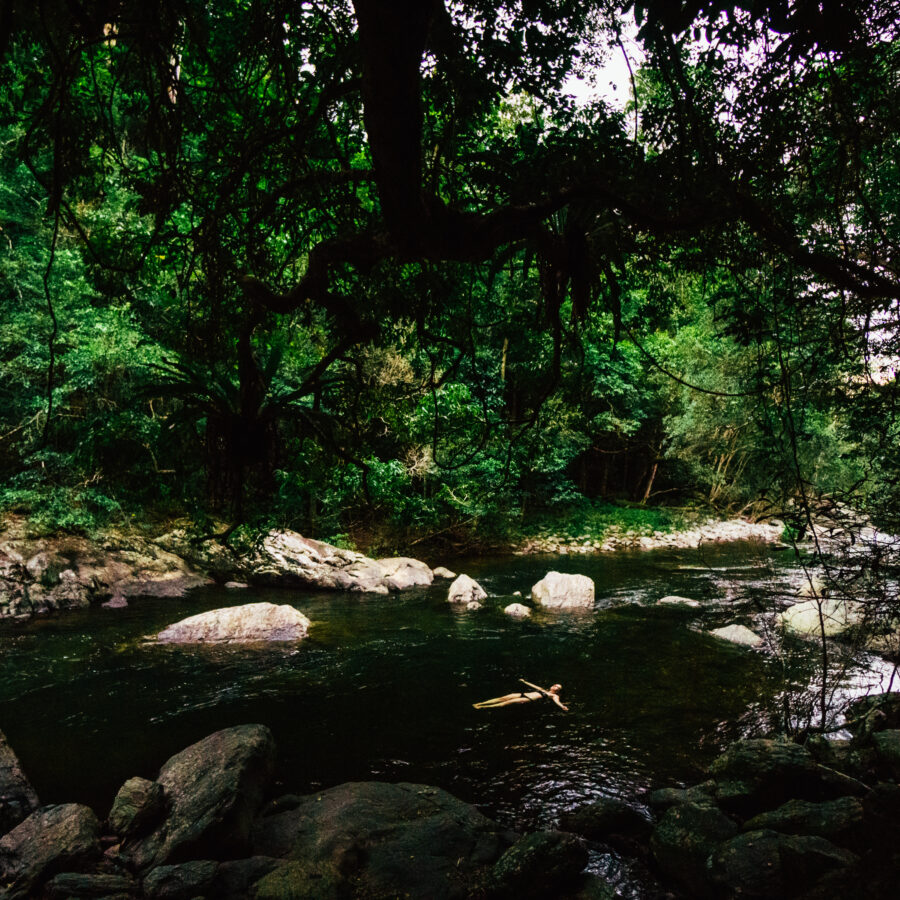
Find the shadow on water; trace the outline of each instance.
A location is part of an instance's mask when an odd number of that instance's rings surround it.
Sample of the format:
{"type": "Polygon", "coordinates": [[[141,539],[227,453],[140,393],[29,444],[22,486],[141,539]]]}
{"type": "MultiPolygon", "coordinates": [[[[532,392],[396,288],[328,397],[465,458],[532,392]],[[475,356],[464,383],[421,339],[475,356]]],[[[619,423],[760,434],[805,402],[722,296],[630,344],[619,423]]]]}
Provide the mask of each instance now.
{"type": "Polygon", "coordinates": [[[94,609],[0,630],[3,676],[0,688],[0,723],[44,802],[82,801],[105,816],[117,788],[131,775],[153,776],[166,757],[220,727],[259,721],[272,728],[280,750],[279,778],[286,789],[302,792],[350,780],[422,781],[442,786],[507,824],[523,828],[554,824],[560,813],[602,794],[634,798],[646,788],[694,780],[721,748],[742,733],[748,712],[773,705],[784,674],[763,655],[717,641],[700,630],[733,621],[743,597],[773,589],[783,570],[746,546],[709,551],[592,557],[502,558],[456,564],[482,582],[491,596],[482,611],[467,613],[446,604],[446,584],[389,598],[279,591],[200,590],[181,602],[146,598],[120,610],[94,609]],[[191,613],[263,599],[298,606],[313,622],[310,637],[299,646],[202,648],[146,645],[140,639],[191,613]],[[530,621],[511,620],[501,612],[515,590],[524,592],[549,569],[583,572],[596,580],[598,608],[583,614],[538,612],[530,621]],[[545,702],[492,710],[474,710],[471,703],[518,689],[521,676],[539,684],[563,683],[568,714],[545,702]],[[652,606],[664,594],[681,593],[707,601],[721,599],[726,589],[735,596],[700,612],[652,606]]]}

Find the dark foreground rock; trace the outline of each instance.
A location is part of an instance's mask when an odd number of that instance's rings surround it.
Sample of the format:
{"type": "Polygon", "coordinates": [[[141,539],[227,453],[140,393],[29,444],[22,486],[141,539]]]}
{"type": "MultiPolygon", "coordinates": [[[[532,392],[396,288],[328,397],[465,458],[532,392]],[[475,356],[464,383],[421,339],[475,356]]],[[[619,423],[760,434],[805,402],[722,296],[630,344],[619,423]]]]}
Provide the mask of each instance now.
{"type": "Polygon", "coordinates": [[[270,730],[263,725],[244,725],[220,731],[189,747],[166,762],[156,780],[162,787],[167,807],[165,819],[146,836],[128,839],[121,851],[135,869],[144,870],[156,865],[193,859],[225,859],[249,854],[253,820],[260,808],[274,769],[275,745],[270,730]]]}
{"type": "Polygon", "coordinates": [[[0,731],[0,835],[10,831],[38,807],[39,803],[37,795],[25,776],[16,755],[10,746],[4,734],[0,731]]]}
{"type": "Polygon", "coordinates": [[[897,873],[900,869],[900,768],[894,761],[895,720],[896,697],[887,695],[859,704],[853,741],[815,738],[806,747],[781,739],[747,739],[731,745],[709,768],[710,779],[696,786],[655,790],[646,800],[659,817],[648,842],[657,873],[682,896],[715,900],[750,898],[814,900],[885,900],[897,896],[897,873]]]}
{"type": "Polygon", "coordinates": [[[313,795],[282,801],[291,808],[280,811],[276,808],[259,822],[252,837],[255,853],[293,861],[291,866],[267,877],[268,882],[288,880],[296,888],[312,891],[316,886],[347,890],[358,896],[405,896],[432,898],[462,897],[510,845],[513,837],[469,805],[439,789],[420,784],[346,783],[313,795]]]}
{"type": "Polygon", "coordinates": [[[0,885],[4,886],[1,896],[13,900],[35,896],[36,886],[53,874],[72,868],[78,869],[100,855],[100,825],[94,813],[87,807],[77,804],[42,806],[0,840],[0,885]]]}
{"type": "Polygon", "coordinates": [[[133,777],[117,792],[104,832],[92,811],[76,804],[40,807],[0,839],[0,898],[4,900],[86,898],[109,900],[277,900],[288,897],[315,900],[406,897],[427,900],[527,898],[612,898],[614,891],[601,880],[582,874],[588,855],[578,836],[561,832],[546,832],[520,837],[442,789],[421,784],[347,783],[306,796],[287,795],[266,803],[265,796],[271,785],[275,747],[270,731],[260,724],[223,729],[176,754],[164,764],[155,780],[133,777]]]}

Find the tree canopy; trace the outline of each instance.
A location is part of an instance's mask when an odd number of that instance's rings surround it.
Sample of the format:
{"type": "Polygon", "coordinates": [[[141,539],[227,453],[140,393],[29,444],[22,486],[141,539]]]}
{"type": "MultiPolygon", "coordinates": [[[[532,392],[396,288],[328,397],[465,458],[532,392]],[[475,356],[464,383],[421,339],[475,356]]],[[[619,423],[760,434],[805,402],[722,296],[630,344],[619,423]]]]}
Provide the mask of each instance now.
{"type": "Polygon", "coordinates": [[[414,0],[173,2],[13,0],[0,17],[4,329],[0,451],[9,482],[3,502],[17,509],[50,503],[56,520],[116,511],[159,490],[173,509],[196,502],[240,521],[251,508],[332,537],[363,511],[427,529],[584,495],[646,502],[659,491],[731,507],[851,489],[888,520],[893,502],[898,278],[898,4],[894,2],[607,2],[414,0]],[[627,38],[644,54],[632,61],[630,106],[569,96],[571,77],[592,78],[627,38]]]}

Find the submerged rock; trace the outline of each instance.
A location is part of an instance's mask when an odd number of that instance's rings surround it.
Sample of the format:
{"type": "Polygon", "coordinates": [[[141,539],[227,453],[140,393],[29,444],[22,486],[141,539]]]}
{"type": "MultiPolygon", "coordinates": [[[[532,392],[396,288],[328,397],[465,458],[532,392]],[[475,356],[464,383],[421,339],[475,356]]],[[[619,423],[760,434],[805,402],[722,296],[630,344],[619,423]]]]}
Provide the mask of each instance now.
{"type": "Polygon", "coordinates": [[[505,607],[503,611],[506,614],[513,617],[520,618],[530,617],[531,613],[530,609],[522,604],[516,603],[512,603],[505,607]]]}
{"type": "Polygon", "coordinates": [[[594,582],[586,576],[577,574],[567,574],[551,571],[541,580],[532,587],[531,596],[533,601],[545,607],[562,609],[575,608],[592,608],[594,603],[594,582]]]}
{"type": "Polygon", "coordinates": [[[582,836],[593,841],[601,841],[615,847],[625,853],[631,853],[638,849],[649,836],[652,828],[650,821],[637,809],[620,799],[611,797],[603,797],[562,816],[560,820],[560,828],[582,836]]]}
{"type": "Polygon", "coordinates": [[[42,806],[11,831],[0,839],[0,881],[5,887],[4,898],[16,900],[35,896],[38,885],[48,877],[61,869],[77,869],[91,859],[100,855],[100,825],[95,815],[88,807],[78,804],[42,806]]]}
{"type": "Polygon", "coordinates": [[[461,574],[451,583],[448,593],[448,602],[455,603],[468,604],[472,602],[478,602],[486,598],[487,594],[481,586],[473,579],[465,574],[461,574]]]}
{"type": "Polygon", "coordinates": [[[138,870],[191,859],[227,859],[247,854],[250,850],[250,835],[254,817],[261,807],[264,791],[271,779],[274,768],[275,745],[270,730],[263,725],[245,725],[222,730],[211,735],[174,756],[164,764],[156,780],[162,786],[168,806],[167,816],[152,833],[143,838],[124,842],[122,852],[138,870]]]}
{"type": "Polygon", "coordinates": [[[737,624],[732,624],[724,627],[712,630],[708,633],[717,638],[744,646],[757,647],[763,643],[763,638],[745,626],[737,624]]]}
{"type": "Polygon", "coordinates": [[[310,623],[305,615],[289,605],[277,605],[263,602],[214,610],[189,617],[166,628],[156,636],[161,643],[240,643],[294,641],[304,638],[307,634],[310,623]]]}
{"type": "Polygon", "coordinates": [[[443,566],[438,566],[432,570],[433,577],[448,580],[456,579],[456,573],[443,566]]]}
{"type": "Polygon", "coordinates": [[[696,600],[676,595],[670,595],[657,600],[656,605],[672,605],[683,606],[691,608],[701,608],[701,604],[696,600]]]}
{"type": "Polygon", "coordinates": [[[0,835],[10,831],[32,813],[39,805],[38,796],[24,774],[18,759],[8,742],[4,734],[0,731],[0,835]]]}
{"type": "Polygon", "coordinates": [[[376,561],[383,571],[385,583],[390,591],[399,591],[418,586],[431,586],[434,576],[429,566],[416,559],[402,557],[381,559],[376,561]]]}

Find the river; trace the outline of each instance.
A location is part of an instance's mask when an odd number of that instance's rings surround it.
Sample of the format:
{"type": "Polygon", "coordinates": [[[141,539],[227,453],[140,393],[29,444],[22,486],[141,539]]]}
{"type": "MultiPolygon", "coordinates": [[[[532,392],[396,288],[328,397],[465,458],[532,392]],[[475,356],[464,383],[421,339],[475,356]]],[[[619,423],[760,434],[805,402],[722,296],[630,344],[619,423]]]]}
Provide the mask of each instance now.
{"type": "Polygon", "coordinates": [[[280,754],[279,778],[285,791],[308,792],[349,780],[413,781],[440,785],[511,827],[553,826],[560,814],[602,794],[637,801],[649,788],[697,781],[706,765],[732,740],[760,728],[778,709],[786,683],[803,684],[813,670],[811,654],[792,653],[789,666],[777,656],[725,643],[703,632],[734,621],[760,628],[760,612],[798,581],[798,571],[786,554],[755,544],[732,544],[691,551],[653,551],[589,556],[484,558],[453,561],[453,567],[478,579],[490,595],[484,609],[471,613],[446,604],[447,583],[390,597],[277,591],[201,589],[184,600],[142,598],[123,609],[96,608],[0,629],[0,723],[43,802],[86,801],[104,818],[118,787],[133,774],[152,778],[168,756],[217,729],[244,722],[264,722],[275,734],[280,754]],[[263,649],[159,646],[142,641],[166,625],[198,611],[260,600],[296,605],[313,621],[309,637],[299,646],[272,646],[263,649]],[[596,581],[596,608],[579,614],[539,611],[529,620],[512,620],[501,609],[551,569],[587,574],[596,581]],[[519,677],[547,686],[561,681],[568,714],[545,702],[491,710],[474,710],[471,703],[520,688],[519,677]],[[700,599],[702,611],[654,605],[668,593],[700,599]]]}

